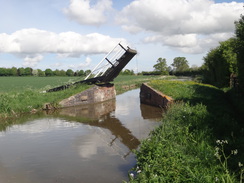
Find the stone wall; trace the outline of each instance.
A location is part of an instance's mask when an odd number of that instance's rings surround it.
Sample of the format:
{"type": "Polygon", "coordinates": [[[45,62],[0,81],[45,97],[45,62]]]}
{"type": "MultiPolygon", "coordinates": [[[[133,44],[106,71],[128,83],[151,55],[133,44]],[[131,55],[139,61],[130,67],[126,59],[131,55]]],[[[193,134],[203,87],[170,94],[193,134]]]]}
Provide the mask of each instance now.
{"type": "Polygon", "coordinates": [[[76,106],[63,108],[55,112],[59,114],[59,115],[64,116],[76,117],[85,118],[93,120],[99,120],[101,116],[104,116],[114,111],[115,111],[116,105],[115,99],[114,99],[98,103],[83,105],[76,106]]]}
{"type": "Polygon", "coordinates": [[[116,97],[116,93],[115,88],[113,84],[108,84],[104,85],[97,85],[89,89],[77,94],[70,97],[61,101],[59,104],[60,107],[68,107],[81,105],[86,104],[90,104],[97,103],[113,99],[116,97]]]}
{"type": "Polygon", "coordinates": [[[148,84],[144,83],[141,85],[140,92],[140,99],[141,103],[150,105],[159,107],[166,108],[168,104],[172,102],[173,100],[172,98],[150,87],[148,84]]]}

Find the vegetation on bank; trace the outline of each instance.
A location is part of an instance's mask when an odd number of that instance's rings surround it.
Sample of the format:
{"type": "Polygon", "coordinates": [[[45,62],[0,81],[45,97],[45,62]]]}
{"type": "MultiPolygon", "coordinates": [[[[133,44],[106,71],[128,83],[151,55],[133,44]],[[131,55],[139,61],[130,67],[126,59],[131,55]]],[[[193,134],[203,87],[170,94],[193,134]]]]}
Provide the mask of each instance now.
{"type": "Polygon", "coordinates": [[[131,76],[127,75],[121,76],[121,75],[116,78],[115,78],[114,82],[116,90],[117,95],[125,92],[134,88],[138,88],[140,87],[142,83],[151,81],[152,80],[159,79],[163,80],[167,80],[177,78],[174,76],[159,76],[161,75],[155,76],[156,75],[146,76],[141,75],[135,76],[131,76]]]}
{"type": "Polygon", "coordinates": [[[43,105],[46,103],[50,103],[54,106],[58,106],[58,102],[65,98],[69,98],[68,97],[86,89],[87,89],[92,86],[86,85],[80,85],[69,89],[57,92],[45,93],[41,92],[41,90],[39,90],[27,89],[20,92],[14,91],[0,94],[0,119],[3,119],[9,117],[19,117],[17,116],[23,113],[33,112],[36,110],[42,109],[43,105]]]}
{"type": "MultiPolygon", "coordinates": [[[[85,90],[93,86],[84,84],[82,85],[77,85],[63,91],[54,92],[48,93],[42,92],[53,87],[73,82],[83,78],[75,77],[19,77],[0,77],[1,84],[0,89],[0,121],[4,121],[5,118],[17,116],[22,113],[26,113],[41,109],[45,103],[50,103],[54,106],[57,106],[58,102],[75,94],[85,90]]],[[[114,83],[116,88],[117,94],[119,94],[129,90],[133,88],[138,88],[142,82],[144,82],[161,77],[163,76],[132,76],[124,76],[120,75],[115,79],[114,83]]]]}
{"type": "Polygon", "coordinates": [[[228,100],[226,93],[219,89],[210,85],[201,84],[193,82],[167,81],[155,80],[149,83],[154,88],[174,98],[176,102],[169,107],[163,117],[161,126],[154,130],[148,139],[142,142],[140,149],[136,152],[137,160],[137,166],[130,176],[130,182],[210,182],[242,182],[244,170],[243,165],[244,156],[243,152],[244,148],[244,128],[241,122],[243,118],[237,115],[232,105],[228,100]]]}
{"type": "Polygon", "coordinates": [[[45,103],[51,103],[55,106],[61,100],[90,87],[86,85],[82,85],[71,88],[73,89],[58,92],[48,93],[42,92],[53,87],[67,83],[73,82],[77,80],[77,77],[70,78],[66,77],[51,77],[47,78],[41,77],[0,77],[1,86],[0,87],[0,122],[5,122],[7,118],[15,118],[24,113],[35,112],[33,111],[41,109],[45,103]]]}

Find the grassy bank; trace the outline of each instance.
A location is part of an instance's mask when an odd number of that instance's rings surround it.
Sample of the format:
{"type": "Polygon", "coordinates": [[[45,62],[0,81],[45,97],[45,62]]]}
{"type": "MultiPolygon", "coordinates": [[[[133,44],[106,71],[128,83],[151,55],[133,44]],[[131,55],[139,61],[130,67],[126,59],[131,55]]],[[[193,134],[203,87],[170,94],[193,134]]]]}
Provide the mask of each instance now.
{"type": "MultiPolygon", "coordinates": [[[[51,103],[55,106],[58,102],[70,96],[80,92],[92,86],[90,85],[79,85],[63,91],[54,92],[50,93],[43,93],[41,92],[53,87],[73,82],[78,80],[82,78],[76,77],[0,77],[1,84],[0,91],[0,122],[4,122],[6,118],[19,116],[17,115],[30,112],[34,109],[38,110],[42,108],[44,103],[51,103]]],[[[139,87],[142,82],[148,81],[160,77],[146,76],[118,76],[114,82],[116,88],[117,94],[123,93],[124,92],[135,87],[139,87]]]]}
{"type": "Polygon", "coordinates": [[[119,76],[116,78],[115,78],[114,82],[116,89],[116,93],[119,94],[123,93],[134,88],[138,88],[140,87],[142,83],[151,81],[152,80],[158,79],[163,80],[169,80],[177,77],[173,76],[146,76],[140,75],[138,76],[119,76]]]}
{"type": "Polygon", "coordinates": [[[82,85],[63,91],[51,93],[44,93],[42,92],[53,87],[69,83],[76,81],[80,79],[79,77],[0,77],[1,86],[0,87],[0,123],[6,123],[12,118],[20,117],[18,116],[24,114],[34,111],[33,109],[38,110],[42,108],[45,103],[51,103],[55,106],[61,100],[90,87],[86,85],[82,85]]]}
{"type": "Polygon", "coordinates": [[[171,105],[164,116],[162,121],[162,125],[152,132],[151,136],[147,140],[143,141],[139,151],[136,152],[138,162],[137,166],[131,174],[131,182],[210,182],[242,182],[244,157],[243,151],[244,149],[244,130],[241,117],[235,114],[235,110],[228,100],[226,94],[221,90],[212,86],[200,84],[193,82],[165,81],[155,81],[149,82],[152,87],[172,97],[176,100],[175,104],[171,105]]]}
{"type": "Polygon", "coordinates": [[[17,116],[20,114],[30,112],[34,109],[41,109],[45,103],[52,103],[54,107],[55,105],[56,107],[57,103],[63,99],[89,88],[90,87],[92,87],[88,85],[80,85],[63,91],[48,93],[43,93],[39,90],[27,89],[20,92],[11,92],[0,94],[0,119],[4,119],[4,118],[17,116]]]}

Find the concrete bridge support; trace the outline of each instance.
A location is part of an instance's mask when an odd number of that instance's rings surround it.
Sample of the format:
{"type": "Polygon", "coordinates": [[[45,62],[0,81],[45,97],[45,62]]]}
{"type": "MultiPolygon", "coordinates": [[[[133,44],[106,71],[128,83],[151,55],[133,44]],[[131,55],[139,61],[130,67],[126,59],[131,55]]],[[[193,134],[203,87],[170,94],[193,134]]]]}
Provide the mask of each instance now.
{"type": "Polygon", "coordinates": [[[145,83],[144,82],[141,86],[140,91],[140,99],[141,103],[150,105],[163,108],[166,108],[168,104],[172,102],[173,100],[172,98],[154,89],[147,84],[145,83]]]}
{"type": "Polygon", "coordinates": [[[76,106],[86,104],[90,104],[102,102],[110,100],[115,98],[116,96],[116,92],[115,88],[113,84],[107,83],[109,84],[100,85],[96,85],[93,87],[89,89],[63,100],[59,103],[59,105],[61,108],[66,107],[76,106]]]}

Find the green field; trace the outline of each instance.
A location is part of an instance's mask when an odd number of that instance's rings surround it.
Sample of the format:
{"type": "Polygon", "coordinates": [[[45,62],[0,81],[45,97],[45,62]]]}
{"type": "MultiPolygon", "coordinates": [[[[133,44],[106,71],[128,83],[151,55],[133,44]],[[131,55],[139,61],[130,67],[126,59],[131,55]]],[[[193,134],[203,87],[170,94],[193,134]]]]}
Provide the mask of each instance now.
{"type": "MultiPolygon", "coordinates": [[[[61,85],[66,84],[84,79],[80,77],[62,77],[58,76],[56,77],[0,77],[0,81],[1,85],[0,86],[0,93],[13,92],[20,92],[28,89],[37,90],[45,90],[61,85]]],[[[141,76],[118,76],[114,81],[115,85],[119,85],[123,84],[123,85],[140,83],[156,78],[160,77],[158,76],[145,76],[139,75],[141,76]]]]}
{"type": "Polygon", "coordinates": [[[0,89],[0,93],[22,91],[28,89],[38,90],[43,89],[43,90],[47,89],[60,85],[67,83],[83,79],[79,77],[0,77],[0,84],[1,82],[0,89]]]}

